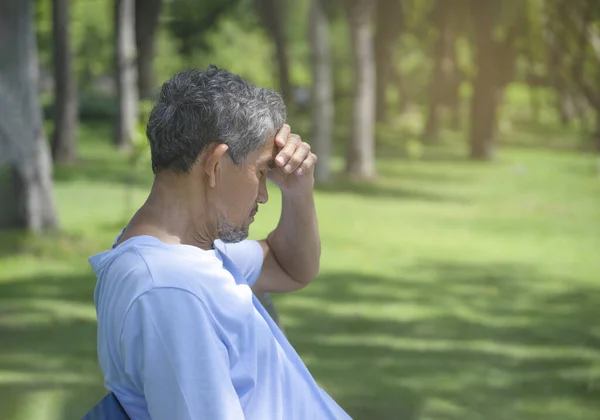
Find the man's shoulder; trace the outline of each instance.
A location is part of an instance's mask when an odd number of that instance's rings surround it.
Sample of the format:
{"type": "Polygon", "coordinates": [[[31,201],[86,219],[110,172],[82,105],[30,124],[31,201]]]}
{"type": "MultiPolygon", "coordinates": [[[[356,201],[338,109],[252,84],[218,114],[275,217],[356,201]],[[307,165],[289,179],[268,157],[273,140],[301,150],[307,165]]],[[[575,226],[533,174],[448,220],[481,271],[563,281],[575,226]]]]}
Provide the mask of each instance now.
{"type": "Polygon", "coordinates": [[[112,265],[114,275],[118,277],[129,277],[131,281],[137,282],[150,288],[172,287],[193,291],[197,291],[198,287],[211,285],[225,281],[228,274],[224,269],[222,262],[213,251],[206,251],[185,246],[173,247],[144,243],[138,243],[127,247],[116,257],[112,265]]]}
{"type": "Polygon", "coordinates": [[[144,293],[155,288],[175,288],[189,291],[201,297],[207,294],[207,290],[227,282],[227,273],[223,268],[221,260],[211,251],[196,250],[184,247],[174,247],[162,246],[150,240],[138,239],[121,245],[106,254],[102,261],[93,263],[98,276],[96,291],[97,305],[109,301],[120,301],[124,304],[129,303],[144,293]]]}

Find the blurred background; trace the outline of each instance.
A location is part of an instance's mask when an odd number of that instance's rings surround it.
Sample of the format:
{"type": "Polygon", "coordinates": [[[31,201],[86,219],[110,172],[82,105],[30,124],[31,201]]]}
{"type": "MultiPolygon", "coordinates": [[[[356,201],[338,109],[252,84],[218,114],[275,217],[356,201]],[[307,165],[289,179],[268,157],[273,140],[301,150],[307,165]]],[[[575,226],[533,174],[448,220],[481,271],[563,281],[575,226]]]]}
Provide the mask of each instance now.
{"type": "MultiPolygon", "coordinates": [[[[1,0],[0,13],[0,419],[78,419],[106,393],[96,358],[96,316],[93,303],[94,277],[86,258],[107,248],[145,198],[152,180],[144,128],[152,97],[163,82],[180,69],[217,64],[259,85],[278,89],[287,100],[290,126],[319,154],[316,195],[323,246],[321,273],[309,288],[287,295],[272,296],[285,332],[318,381],[355,419],[486,420],[542,419],[585,420],[600,417],[600,2],[587,0],[1,0]]],[[[279,194],[272,188],[270,201],[259,213],[251,237],[260,238],[276,226],[280,210],[279,194]]]]}

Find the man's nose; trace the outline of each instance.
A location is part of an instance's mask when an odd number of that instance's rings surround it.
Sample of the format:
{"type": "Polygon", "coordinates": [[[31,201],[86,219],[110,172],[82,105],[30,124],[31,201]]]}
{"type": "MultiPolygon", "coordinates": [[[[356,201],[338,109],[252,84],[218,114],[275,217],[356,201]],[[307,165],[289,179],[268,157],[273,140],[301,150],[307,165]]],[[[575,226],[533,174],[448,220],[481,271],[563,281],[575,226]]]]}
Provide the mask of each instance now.
{"type": "Polygon", "coordinates": [[[266,180],[263,180],[260,182],[258,194],[257,201],[259,204],[263,204],[267,203],[268,199],[268,191],[266,183],[266,180]]]}

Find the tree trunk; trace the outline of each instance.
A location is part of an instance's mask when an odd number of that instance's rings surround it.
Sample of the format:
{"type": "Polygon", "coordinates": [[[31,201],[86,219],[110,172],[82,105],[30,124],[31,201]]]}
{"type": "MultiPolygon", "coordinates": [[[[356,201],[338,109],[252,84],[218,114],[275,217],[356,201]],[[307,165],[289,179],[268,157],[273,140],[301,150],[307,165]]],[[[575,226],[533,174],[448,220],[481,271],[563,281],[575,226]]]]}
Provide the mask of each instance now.
{"type": "Polygon", "coordinates": [[[375,176],[374,124],[375,120],[375,90],[376,78],[373,57],[373,39],[371,31],[371,25],[374,6],[372,0],[346,0],[345,4],[349,22],[353,58],[354,78],[354,90],[352,120],[352,131],[350,141],[347,148],[346,172],[357,178],[369,178],[375,176]]]}
{"type": "Polygon", "coordinates": [[[376,22],[375,46],[376,88],[376,121],[381,122],[385,121],[387,112],[386,95],[387,86],[390,78],[391,64],[393,53],[393,47],[400,34],[402,23],[402,13],[401,0],[377,0],[375,16],[376,22]]]}
{"type": "Polygon", "coordinates": [[[560,45],[565,41],[559,41],[553,29],[552,20],[549,16],[546,16],[544,37],[547,54],[547,68],[549,83],[554,88],[555,94],[555,101],[556,111],[563,126],[569,125],[572,115],[570,111],[569,100],[565,78],[562,72],[557,70],[565,67],[560,45]]]}
{"type": "Polygon", "coordinates": [[[470,158],[477,160],[492,160],[495,156],[495,140],[497,128],[497,114],[504,87],[513,78],[516,53],[516,38],[518,23],[512,22],[505,39],[501,42],[493,38],[494,28],[491,7],[491,1],[471,0],[471,8],[475,33],[477,73],[474,83],[474,89],[471,106],[471,124],[469,141],[470,145],[470,158]]]}
{"type": "Polygon", "coordinates": [[[36,40],[34,25],[33,0],[6,0],[0,4],[0,85],[0,158],[5,159],[11,169],[10,181],[13,186],[3,189],[4,196],[0,200],[6,212],[18,215],[5,225],[9,227],[21,227],[36,233],[58,227],[58,220],[53,193],[51,157],[43,127],[42,115],[37,92],[38,78],[38,64],[36,40]]]}
{"type": "Polygon", "coordinates": [[[258,9],[260,17],[267,32],[272,39],[275,46],[275,50],[281,94],[288,101],[292,99],[291,85],[289,74],[289,61],[287,53],[287,45],[284,28],[285,26],[284,0],[254,0],[258,9]]]}
{"type": "Polygon", "coordinates": [[[398,110],[400,114],[404,113],[411,105],[411,96],[404,77],[399,69],[393,67],[392,72],[393,76],[395,85],[398,91],[399,97],[398,110]]]}
{"type": "Polygon", "coordinates": [[[593,144],[596,152],[600,153],[600,109],[596,109],[596,128],[593,137],[593,144]]]}
{"type": "Polygon", "coordinates": [[[11,162],[4,167],[0,168],[0,200],[4,204],[0,206],[0,229],[5,228],[23,228],[27,226],[24,197],[23,191],[25,187],[21,176],[15,164],[11,162]],[[6,206],[4,203],[10,203],[6,206]]]}
{"type": "MultiPolygon", "coordinates": [[[[497,122],[497,110],[499,102],[499,90],[496,86],[494,80],[481,63],[482,57],[479,61],[480,67],[476,78],[474,82],[474,91],[472,100],[471,117],[470,142],[470,158],[478,160],[492,160],[495,155],[495,141],[497,122]]],[[[493,62],[493,57],[487,58],[493,62]]]]}
{"type": "Polygon", "coordinates": [[[446,83],[444,96],[444,103],[450,113],[451,123],[451,127],[456,130],[459,130],[461,126],[461,112],[460,87],[464,77],[462,71],[459,67],[458,62],[456,46],[456,41],[457,27],[450,25],[446,38],[444,69],[446,83]]]}
{"type": "Polygon", "coordinates": [[[52,154],[55,161],[61,163],[73,163],[76,159],[76,144],[78,117],[77,87],[73,62],[72,48],[70,41],[69,0],[53,0],[52,4],[53,8],[53,58],[55,85],[54,96],[55,122],[52,145],[52,154]]]}
{"type": "Polygon", "coordinates": [[[139,97],[144,100],[151,99],[153,95],[154,83],[154,77],[153,64],[155,53],[155,45],[156,33],[158,28],[159,18],[162,6],[162,0],[135,0],[135,28],[137,55],[138,87],[139,97]]]}
{"type": "Polygon", "coordinates": [[[433,25],[439,30],[435,42],[433,54],[434,58],[434,65],[430,87],[428,112],[423,134],[426,143],[437,143],[439,139],[439,121],[443,107],[450,108],[454,127],[460,125],[459,102],[458,90],[460,85],[460,75],[457,64],[454,29],[451,20],[452,7],[457,6],[448,0],[439,0],[434,4],[433,19],[433,25]]]}
{"type": "Polygon", "coordinates": [[[134,0],[115,0],[115,41],[116,63],[116,80],[119,109],[116,120],[115,135],[115,145],[122,150],[129,150],[136,126],[138,115],[138,99],[136,55],[135,32],[135,5],[134,0]]]}
{"type": "Polygon", "coordinates": [[[430,85],[428,112],[423,134],[423,137],[426,143],[437,143],[439,139],[439,120],[442,103],[442,95],[445,83],[444,76],[444,63],[448,32],[447,16],[448,8],[448,0],[439,0],[434,3],[433,20],[433,26],[437,28],[438,32],[435,42],[433,54],[434,56],[434,61],[432,77],[430,85]]]}
{"type": "Polygon", "coordinates": [[[320,183],[326,183],[331,179],[330,164],[332,149],[333,120],[334,114],[332,72],[328,22],[324,7],[323,0],[312,0],[309,18],[309,40],[311,53],[312,83],[312,132],[313,136],[312,140],[315,151],[320,160],[315,169],[315,180],[320,183]]]}

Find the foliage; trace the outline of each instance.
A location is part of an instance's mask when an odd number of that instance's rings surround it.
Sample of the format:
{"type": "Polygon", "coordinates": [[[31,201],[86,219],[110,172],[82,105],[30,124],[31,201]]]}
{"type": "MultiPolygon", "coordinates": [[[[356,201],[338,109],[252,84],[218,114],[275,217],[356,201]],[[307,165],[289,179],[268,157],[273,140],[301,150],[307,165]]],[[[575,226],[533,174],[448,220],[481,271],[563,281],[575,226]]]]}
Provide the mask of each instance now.
{"type": "Polygon", "coordinates": [[[201,49],[205,50],[213,47],[211,43],[206,40],[206,33],[211,30],[221,17],[233,9],[239,2],[239,0],[217,0],[203,1],[199,2],[195,0],[176,0],[168,3],[168,14],[167,27],[180,44],[179,52],[186,57],[190,57],[196,49],[201,49]]]}
{"type": "Polygon", "coordinates": [[[199,51],[194,55],[193,62],[195,66],[204,67],[211,63],[238,74],[256,84],[273,88],[277,88],[277,82],[275,78],[276,68],[273,58],[273,46],[262,28],[258,27],[246,29],[239,25],[233,18],[225,17],[218,22],[215,28],[206,34],[206,39],[212,46],[209,51],[199,51]]]}
{"type": "MultiPolygon", "coordinates": [[[[75,54],[75,66],[78,78],[82,86],[86,88],[90,87],[94,78],[108,74],[112,71],[113,53],[113,36],[112,0],[70,0],[71,27],[70,28],[72,47],[75,54]]],[[[52,0],[37,0],[36,5],[36,27],[40,62],[43,68],[50,69],[52,61],[52,0]]]]}
{"type": "Polygon", "coordinates": [[[150,148],[146,133],[146,128],[153,104],[151,101],[142,101],[140,104],[140,116],[136,127],[135,134],[132,139],[132,148],[130,152],[130,168],[136,172],[141,164],[147,166],[150,164],[150,148]]]}

